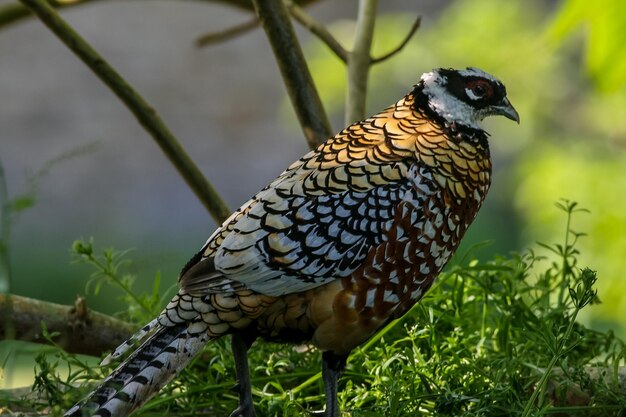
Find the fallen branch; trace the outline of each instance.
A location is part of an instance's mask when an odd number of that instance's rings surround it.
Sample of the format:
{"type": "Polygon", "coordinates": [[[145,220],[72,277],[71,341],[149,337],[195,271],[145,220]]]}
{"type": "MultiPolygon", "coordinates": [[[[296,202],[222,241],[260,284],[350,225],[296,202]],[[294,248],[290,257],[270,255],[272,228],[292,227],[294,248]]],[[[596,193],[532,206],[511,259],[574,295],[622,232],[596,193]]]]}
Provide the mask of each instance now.
{"type": "Polygon", "coordinates": [[[42,322],[50,334],[57,333],[53,340],[67,352],[98,356],[113,349],[130,337],[136,328],[132,325],[109,316],[88,309],[82,297],[78,297],[74,306],[62,305],[33,299],[16,295],[0,294],[0,339],[6,339],[9,335],[12,339],[37,343],[49,343],[42,335],[42,322]]]}

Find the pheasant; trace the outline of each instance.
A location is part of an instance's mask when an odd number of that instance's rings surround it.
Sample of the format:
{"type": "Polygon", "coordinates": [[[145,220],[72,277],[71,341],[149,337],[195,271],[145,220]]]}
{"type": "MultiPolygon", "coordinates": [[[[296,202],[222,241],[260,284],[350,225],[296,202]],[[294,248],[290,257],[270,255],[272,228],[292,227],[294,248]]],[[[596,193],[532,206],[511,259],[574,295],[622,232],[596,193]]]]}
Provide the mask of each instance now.
{"type": "Polygon", "coordinates": [[[519,123],[519,115],[506,97],[505,86],[490,74],[475,68],[458,70],[442,68],[423,74],[411,92],[395,104],[368,119],[354,123],[302,157],[230,216],[208,239],[204,246],[184,267],[179,278],[180,289],[161,314],[105,358],[104,364],[118,358],[135,346],[140,345],[98,388],[64,415],[69,416],[126,416],[143,404],[179,372],[211,340],[231,334],[240,403],[230,417],[255,417],[249,377],[247,351],[257,336],[270,341],[313,344],[322,352],[322,371],[326,397],[325,417],[338,417],[337,380],[344,369],[349,353],[392,320],[401,317],[424,295],[453,254],[487,194],[490,185],[491,167],[488,134],[478,125],[486,116],[501,115],[519,123]]]}

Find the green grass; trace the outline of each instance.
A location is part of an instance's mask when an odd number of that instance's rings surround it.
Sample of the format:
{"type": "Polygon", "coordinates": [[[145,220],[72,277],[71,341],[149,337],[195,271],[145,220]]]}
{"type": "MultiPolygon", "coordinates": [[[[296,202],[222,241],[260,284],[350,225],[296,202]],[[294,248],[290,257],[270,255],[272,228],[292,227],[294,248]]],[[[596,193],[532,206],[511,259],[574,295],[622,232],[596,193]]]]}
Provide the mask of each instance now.
{"type": "MultiPolygon", "coordinates": [[[[572,218],[579,210],[574,202],[558,204],[567,217],[563,242],[551,245],[539,244],[537,251],[498,257],[483,263],[473,260],[460,260],[443,274],[425,298],[400,320],[393,322],[351,355],[341,386],[340,401],[344,415],[358,416],[522,416],[565,415],[598,416],[626,415],[626,396],[617,386],[618,367],[624,363],[625,345],[610,332],[600,332],[585,328],[575,320],[581,310],[599,302],[594,287],[597,278],[594,271],[578,266],[576,243],[582,235],[571,230],[572,218]],[[591,374],[591,369],[602,369],[607,376],[598,379],[591,374]]],[[[308,416],[307,411],[322,409],[324,404],[320,354],[315,350],[260,342],[252,346],[250,358],[257,412],[261,416],[308,416]]],[[[181,416],[227,416],[236,407],[236,397],[230,390],[234,383],[234,372],[228,340],[219,340],[210,345],[182,374],[135,415],[142,416],[163,416],[166,412],[181,416]]],[[[28,403],[29,408],[51,410],[53,415],[60,414],[88,391],[90,386],[73,388],[77,383],[98,380],[111,370],[90,367],[75,356],[58,351],[56,356],[40,356],[34,390],[40,392],[40,400],[28,403]],[[60,378],[55,370],[61,364],[70,368],[69,376],[60,378]]],[[[158,297],[158,279],[152,294],[135,294],[132,290],[132,277],[123,274],[123,253],[111,251],[96,255],[91,242],[76,242],[74,252],[96,268],[92,289],[107,283],[118,288],[129,308],[120,315],[139,324],[148,321],[165,300],[158,297]]]]}

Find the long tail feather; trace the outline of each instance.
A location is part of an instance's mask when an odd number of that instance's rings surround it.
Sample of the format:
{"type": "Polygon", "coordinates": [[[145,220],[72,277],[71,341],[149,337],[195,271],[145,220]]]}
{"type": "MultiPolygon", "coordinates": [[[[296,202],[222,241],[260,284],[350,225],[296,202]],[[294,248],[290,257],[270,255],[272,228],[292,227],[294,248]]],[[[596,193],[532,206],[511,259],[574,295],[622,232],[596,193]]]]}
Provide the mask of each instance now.
{"type": "MultiPolygon", "coordinates": [[[[138,340],[143,337],[148,337],[139,348],[133,353],[86,398],[67,411],[65,417],[123,417],[128,415],[147,401],[166,384],[199,353],[210,338],[205,332],[190,333],[190,323],[181,323],[171,327],[156,326],[155,323],[150,323],[139,332],[140,336],[131,340],[138,340]]],[[[127,350],[128,346],[124,344],[114,352],[119,356],[120,351],[127,350]]]]}
{"type": "Polygon", "coordinates": [[[142,341],[146,339],[150,333],[154,332],[160,326],[158,322],[158,318],[156,318],[147,324],[137,332],[119,346],[111,353],[104,358],[101,362],[101,366],[107,365],[124,355],[128,350],[138,345],[142,341]]]}

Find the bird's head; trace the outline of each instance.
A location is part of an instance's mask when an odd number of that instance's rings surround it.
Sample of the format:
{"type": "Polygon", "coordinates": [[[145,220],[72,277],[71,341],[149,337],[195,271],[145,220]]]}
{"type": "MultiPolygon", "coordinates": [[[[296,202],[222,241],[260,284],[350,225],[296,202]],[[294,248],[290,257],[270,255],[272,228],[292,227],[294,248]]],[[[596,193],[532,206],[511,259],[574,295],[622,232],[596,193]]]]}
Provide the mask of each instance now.
{"type": "Polygon", "coordinates": [[[426,100],[426,105],[449,124],[463,125],[475,129],[480,129],[479,122],[488,116],[501,115],[520,123],[519,115],[506,96],[506,88],[498,79],[479,69],[470,67],[464,70],[446,69],[436,69],[422,75],[419,85],[426,100]]]}

